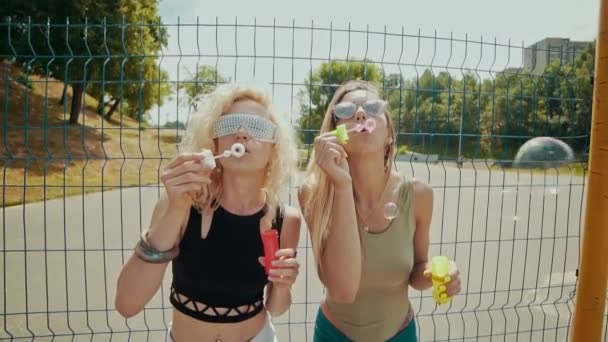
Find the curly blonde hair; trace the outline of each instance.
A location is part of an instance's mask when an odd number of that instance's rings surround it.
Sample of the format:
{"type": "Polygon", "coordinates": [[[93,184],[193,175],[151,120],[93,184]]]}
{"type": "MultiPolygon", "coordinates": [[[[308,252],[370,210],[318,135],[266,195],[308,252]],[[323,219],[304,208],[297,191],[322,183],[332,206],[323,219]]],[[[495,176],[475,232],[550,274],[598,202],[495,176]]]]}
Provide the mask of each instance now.
{"type": "MultiPolygon", "coordinates": [[[[316,163],[313,150],[313,155],[310,157],[306,172],[306,175],[302,183],[303,187],[309,190],[308,196],[305,200],[305,210],[304,214],[308,219],[310,233],[313,252],[318,269],[320,269],[320,262],[324,249],[325,242],[329,233],[328,227],[331,221],[331,217],[333,210],[333,206],[334,190],[333,186],[325,174],[316,163]]],[[[336,128],[336,121],[333,115],[333,107],[340,102],[346,94],[358,90],[363,90],[371,93],[379,97],[377,88],[372,84],[366,81],[360,80],[351,80],[345,82],[337,88],[330,102],[327,107],[320,130],[321,134],[332,131],[336,128]]],[[[390,143],[385,148],[384,165],[385,163],[385,172],[391,172],[391,162],[395,159],[396,149],[394,143],[390,143]]],[[[387,109],[386,116],[388,127],[388,133],[394,142],[395,132],[394,125],[387,109]]]]}
{"type": "MultiPolygon", "coordinates": [[[[180,148],[184,152],[198,152],[207,148],[217,154],[217,141],[214,137],[214,125],[217,119],[230,108],[233,103],[243,100],[252,100],[263,106],[270,115],[270,120],[274,122],[277,126],[271,157],[266,169],[267,173],[263,186],[267,196],[266,201],[267,210],[266,218],[273,219],[280,201],[281,191],[288,189],[290,178],[297,167],[297,152],[295,140],[295,133],[291,125],[277,114],[272,107],[272,102],[270,96],[264,92],[249,86],[233,84],[221,85],[213,92],[204,97],[201,105],[196,113],[192,115],[188,123],[180,148]]],[[[211,179],[211,184],[207,185],[199,192],[195,201],[195,206],[200,210],[206,208],[217,209],[222,193],[221,172],[212,172],[211,179]]]]}

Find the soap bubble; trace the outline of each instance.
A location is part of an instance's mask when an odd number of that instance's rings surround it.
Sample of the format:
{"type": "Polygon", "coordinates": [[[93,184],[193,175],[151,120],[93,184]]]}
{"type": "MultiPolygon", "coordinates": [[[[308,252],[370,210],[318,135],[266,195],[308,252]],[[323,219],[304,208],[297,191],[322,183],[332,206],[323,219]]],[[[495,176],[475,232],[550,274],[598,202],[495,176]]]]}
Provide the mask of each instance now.
{"type": "Polygon", "coordinates": [[[538,137],[529,140],[520,147],[513,162],[513,166],[519,168],[548,168],[557,167],[565,163],[569,163],[574,161],[574,154],[572,148],[564,142],[558,139],[551,137],[538,137]]]}
{"type": "Polygon", "coordinates": [[[392,202],[389,202],[385,204],[384,209],[384,217],[389,220],[391,220],[395,218],[397,216],[398,212],[398,207],[396,203],[392,202]]]}
{"type": "Polygon", "coordinates": [[[397,182],[392,183],[394,184],[388,185],[392,188],[387,189],[391,194],[384,206],[384,217],[388,220],[392,220],[399,215],[399,204],[401,193],[403,189],[404,185],[403,178],[402,178],[397,182]]]}

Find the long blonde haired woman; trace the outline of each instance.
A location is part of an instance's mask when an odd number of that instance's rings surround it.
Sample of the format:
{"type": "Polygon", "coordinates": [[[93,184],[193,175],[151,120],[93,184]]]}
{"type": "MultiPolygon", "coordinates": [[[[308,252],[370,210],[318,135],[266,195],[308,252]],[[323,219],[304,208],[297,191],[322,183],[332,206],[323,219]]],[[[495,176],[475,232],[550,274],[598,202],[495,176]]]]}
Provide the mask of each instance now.
{"type": "MultiPolygon", "coordinates": [[[[376,88],[366,81],[350,81],[338,87],[327,109],[321,128],[321,134],[315,140],[314,154],[308,166],[308,174],[299,192],[299,199],[310,233],[319,276],[327,291],[317,316],[314,337],[314,342],[369,341],[417,341],[413,311],[408,298],[408,286],[419,290],[428,289],[432,284],[426,272],[428,265],[429,230],[433,205],[433,190],[424,182],[405,178],[392,170],[391,163],[395,155],[394,130],[387,108],[387,102],[379,98],[376,88]],[[340,124],[345,124],[350,129],[371,119],[376,124],[373,130],[351,131],[347,144],[340,143],[332,131],[340,124]],[[386,214],[386,204],[394,205],[394,213],[386,214]]],[[[457,270],[453,264],[450,282],[446,286],[447,295],[453,296],[460,291],[460,282],[457,270]]]]}
{"type": "Polygon", "coordinates": [[[168,165],[162,176],[165,191],[155,207],[149,228],[137,245],[134,253],[122,270],[117,285],[116,308],[124,317],[130,317],[140,312],[158,290],[168,263],[172,263],[173,276],[170,297],[173,308],[173,319],[166,340],[183,341],[276,341],[276,335],[269,316],[279,316],[291,305],[291,288],[297,276],[299,264],[295,258],[300,226],[300,212],[280,202],[280,194],[286,187],[296,165],[296,151],[291,127],[278,117],[272,109],[270,99],[263,93],[253,88],[229,85],[219,88],[205,99],[202,109],[189,122],[183,145],[183,152],[168,165]],[[267,275],[263,265],[264,250],[260,232],[269,228],[278,230],[280,245],[273,267],[267,275]],[[230,149],[238,142],[246,149],[212,161],[209,155],[217,156],[230,149]]]}

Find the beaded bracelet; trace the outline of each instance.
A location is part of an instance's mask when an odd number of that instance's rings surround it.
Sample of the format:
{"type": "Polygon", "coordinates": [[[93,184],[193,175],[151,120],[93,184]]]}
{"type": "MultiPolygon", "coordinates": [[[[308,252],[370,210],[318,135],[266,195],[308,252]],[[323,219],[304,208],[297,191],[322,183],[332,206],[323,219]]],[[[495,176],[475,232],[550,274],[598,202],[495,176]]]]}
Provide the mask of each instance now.
{"type": "Polygon", "coordinates": [[[135,254],[142,260],[149,263],[157,264],[166,263],[172,260],[179,255],[179,246],[177,245],[170,249],[166,251],[159,251],[154,248],[148,244],[146,240],[147,232],[142,235],[135,247],[135,254]]]}

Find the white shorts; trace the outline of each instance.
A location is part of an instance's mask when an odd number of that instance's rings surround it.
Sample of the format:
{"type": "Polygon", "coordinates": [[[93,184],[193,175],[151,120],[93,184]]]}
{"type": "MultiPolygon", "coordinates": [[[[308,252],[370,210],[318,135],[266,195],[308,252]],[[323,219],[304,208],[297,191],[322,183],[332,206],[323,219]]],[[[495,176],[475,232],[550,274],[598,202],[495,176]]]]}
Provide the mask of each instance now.
{"type": "MultiPolygon", "coordinates": [[[[278,342],[275,329],[272,323],[270,315],[268,315],[266,323],[257,335],[248,342],[278,342]]],[[[171,322],[168,329],[166,333],[165,342],[175,342],[171,334],[171,322]]]]}

